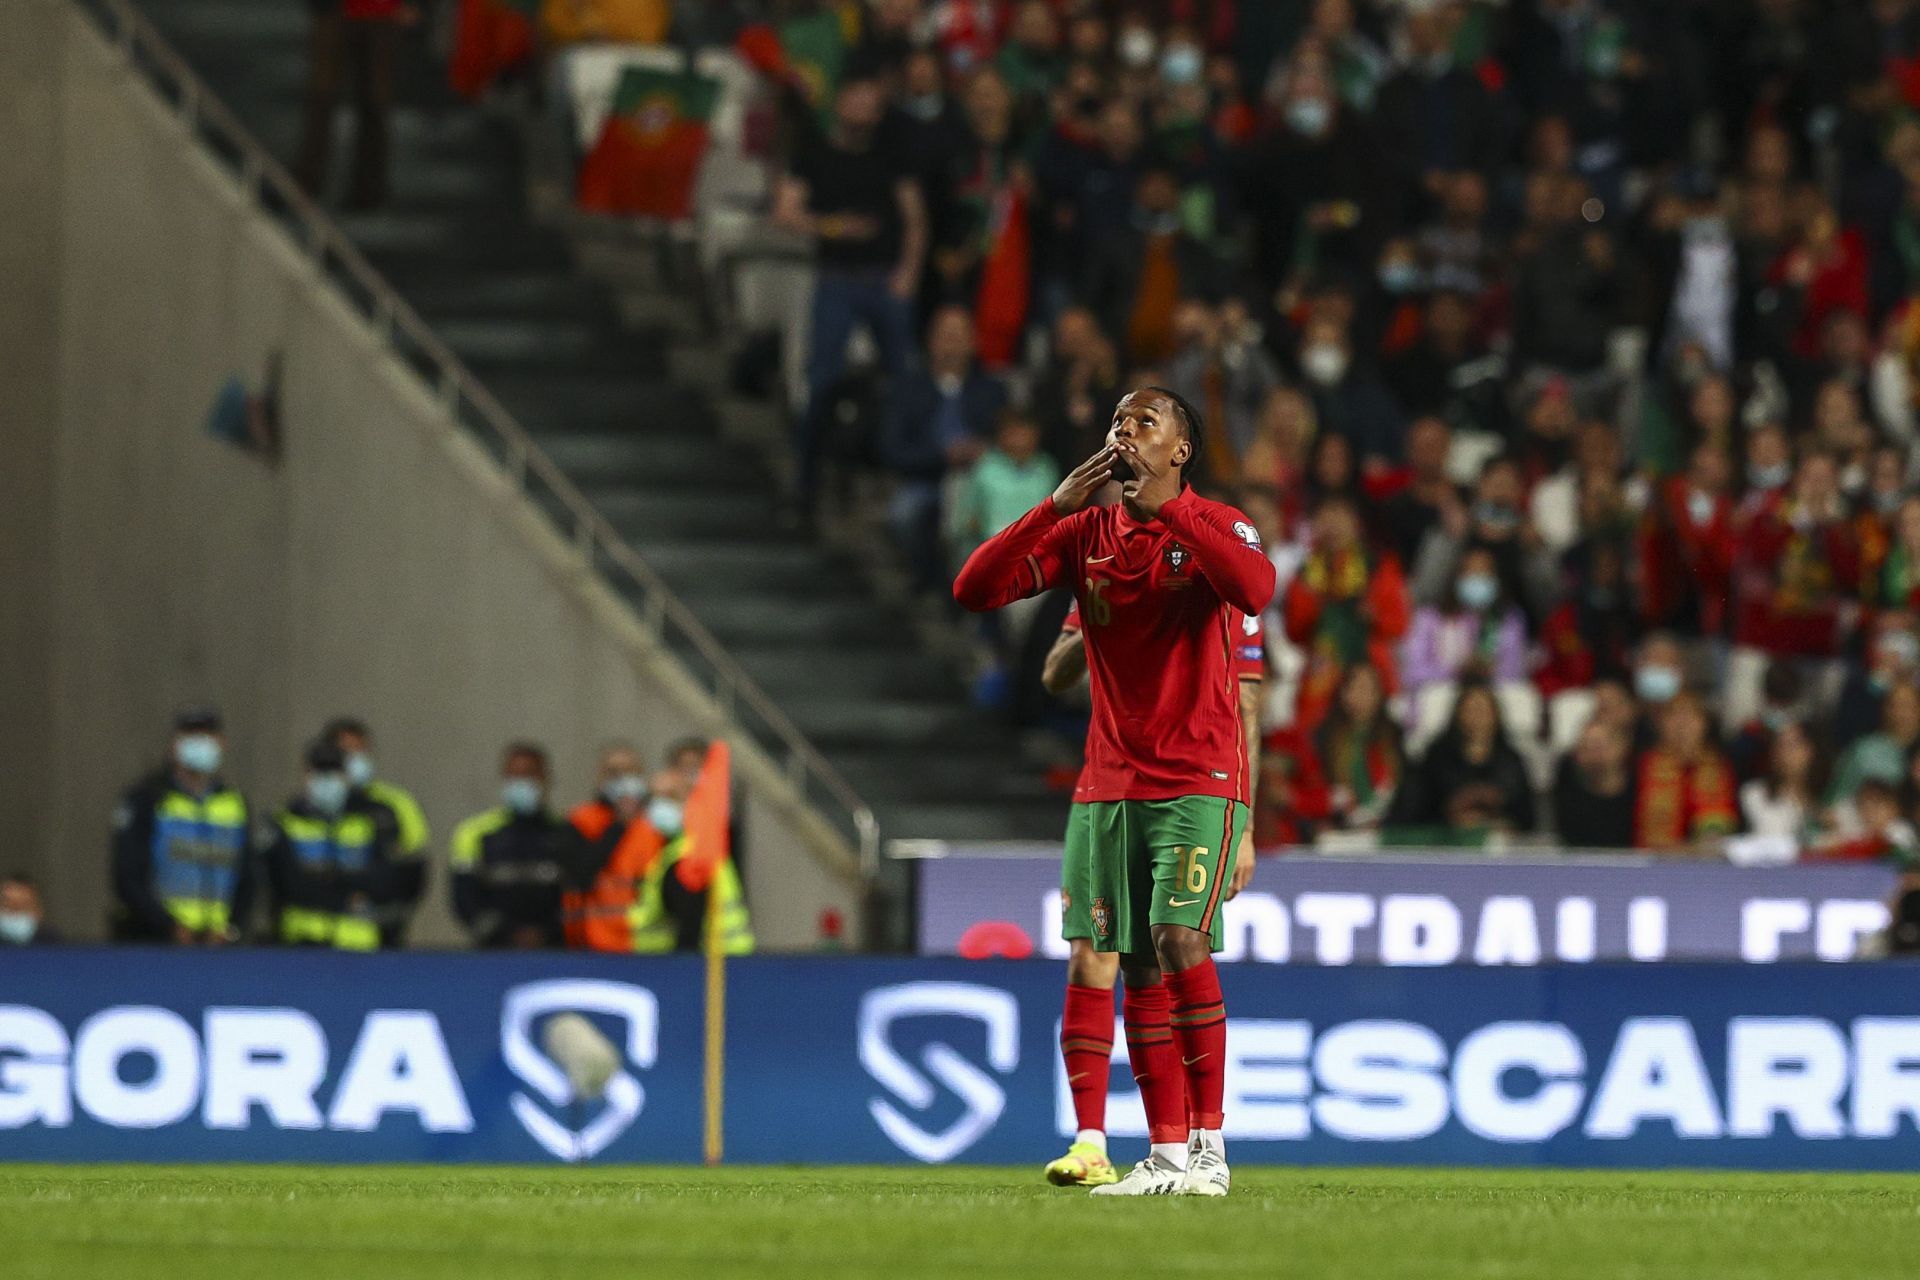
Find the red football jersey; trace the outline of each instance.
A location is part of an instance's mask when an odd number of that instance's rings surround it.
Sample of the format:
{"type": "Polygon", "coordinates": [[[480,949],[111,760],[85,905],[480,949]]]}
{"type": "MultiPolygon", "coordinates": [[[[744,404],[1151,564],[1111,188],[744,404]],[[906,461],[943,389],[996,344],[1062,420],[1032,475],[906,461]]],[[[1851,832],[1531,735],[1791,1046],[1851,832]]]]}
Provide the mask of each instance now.
{"type": "MultiPolygon", "coordinates": [[[[1233,666],[1240,680],[1264,680],[1266,674],[1264,622],[1261,616],[1244,614],[1235,609],[1232,616],[1238,621],[1233,666]]],[[[1082,629],[1077,598],[1070,606],[1061,628],[1063,633],[1079,633],[1082,629]]]]}
{"type": "Polygon", "coordinates": [[[1244,615],[1260,613],[1271,600],[1275,577],[1251,522],[1235,509],[1187,491],[1164,505],[1158,519],[1140,521],[1121,503],[1059,516],[1049,500],[978,548],[955,583],[955,596],[970,609],[993,608],[1051,587],[1072,588],[1085,631],[1093,710],[1077,802],[1166,799],[1208,794],[1250,803],[1250,782],[1239,710],[1238,650],[1244,645],[1244,615]]]}

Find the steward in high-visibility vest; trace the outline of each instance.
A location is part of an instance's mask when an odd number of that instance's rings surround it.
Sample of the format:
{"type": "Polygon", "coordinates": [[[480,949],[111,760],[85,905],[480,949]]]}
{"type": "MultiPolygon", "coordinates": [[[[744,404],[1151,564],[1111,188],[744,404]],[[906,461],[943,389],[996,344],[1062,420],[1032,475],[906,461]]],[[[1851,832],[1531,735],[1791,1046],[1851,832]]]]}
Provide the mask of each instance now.
{"type": "Polygon", "coordinates": [[[249,809],[244,797],[220,777],[225,745],[221,719],[216,711],[199,708],[176,717],[170,762],[125,792],[113,818],[112,863],[116,903],[114,935],[123,939],[217,945],[237,938],[250,906],[254,875],[249,809]]]}
{"type": "Polygon", "coordinates": [[[730,852],[730,752],[724,740],[707,744],[696,740],[677,745],[669,755],[669,768],[657,779],[646,816],[615,855],[625,870],[637,877],[637,893],[629,915],[629,948],[636,953],[702,950],[710,910],[717,930],[720,950],[729,955],[751,954],[755,944],[741,880],[730,852]]]}
{"type": "Polygon", "coordinates": [[[578,846],[570,861],[570,881],[561,899],[566,945],[571,948],[615,952],[630,952],[629,918],[632,906],[638,899],[639,881],[628,861],[615,856],[636,826],[644,826],[649,787],[643,759],[636,748],[622,741],[603,748],[597,770],[596,798],[575,808],[568,817],[578,846]]]}
{"type": "Polygon", "coordinates": [[[454,911],[478,947],[487,948],[538,948],[559,946],[562,942],[561,893],[575,875],[571,862],[577,851],[578,839],[568,825],[551,814],[547,807],[549,772],[546,751],[534,743],[512,743],[504,753],[500,806],[469,818],[456,827],[449,851],[454,911]]]}
{"type": "Polygon", "coordinates": [[[431,830],[419,803],[407,790],[378,776],[372,754],[372,734],[365,722],[346,716],[331,721],[321,736],[337,745],[344,754],[347,780],[368,799],[391,810],[396,832],[384,888],[373,902],[383,947],[403,947],[407,930],[425,890],[430,859],[431,830]]]}
{"type": "Polygon", "coordinates": [[[308,749],[304,791],[275,816],[273,837],[265,858],[276,912],[278,939],[285,944],[371,951],[382,946],[375,908],[389,871],[398,830],[391,811],[351,785],[345,771],[344,754],[332,742],[322,740],[308,749]]]}

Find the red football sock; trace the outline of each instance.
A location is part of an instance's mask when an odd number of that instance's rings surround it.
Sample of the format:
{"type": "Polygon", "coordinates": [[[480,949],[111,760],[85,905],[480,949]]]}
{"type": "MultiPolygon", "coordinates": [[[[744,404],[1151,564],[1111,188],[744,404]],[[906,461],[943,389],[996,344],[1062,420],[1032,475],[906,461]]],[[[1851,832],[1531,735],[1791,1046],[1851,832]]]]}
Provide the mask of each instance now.
{"type": "Polygon", "coordinates": [[[1222,1128],[1225,1068],[1226,1018],[1216,965],[1210,958],[1192,969],[1165,975],[1165,984],[1171,999],[1171,1027],[1186,1074],[1186,1090],[1193,1129],[1216,1130],[1222,1128]]]}
{"type": "Polygon", "coordinates": [[[1104,1130],[1113,1046],[1113,991],[1068,983],[1066,990],[1061,1036],[1061,1048],[1079,1130],[1104,1130]]]}
{"type": "Polygon", "coordinates": [[[1169,1022],[1170,999],[1164,984],[1138,990],[1130,986],[1124,992],[1123,1011],[1132,1073],[1140,1088],[1148,1122],[1150,1143],[1186,1143],[1188,1132],[1186,1101],[1178,1054],[1169,1022]]]}

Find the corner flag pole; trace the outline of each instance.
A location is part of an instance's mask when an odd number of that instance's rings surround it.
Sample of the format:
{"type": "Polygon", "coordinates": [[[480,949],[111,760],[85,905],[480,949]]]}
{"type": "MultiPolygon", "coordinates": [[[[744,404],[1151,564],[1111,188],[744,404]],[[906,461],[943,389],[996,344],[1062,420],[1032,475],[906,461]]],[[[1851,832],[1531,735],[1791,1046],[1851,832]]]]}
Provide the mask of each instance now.
{"type": "Polygon", "coordinates": [[[689,819],[701,827],[694,838],[707,846],[695,852],[709,862],[703,942],[705,957],[705,1020],[703,1088],[703,1160],[709,1167],[722,1162],[724,1150],[725,1012],[726,980],[725,941],[721,924],[720,871],[729,855],[730,751],[725,741],[713,742],[689,806],[689,819]]]}

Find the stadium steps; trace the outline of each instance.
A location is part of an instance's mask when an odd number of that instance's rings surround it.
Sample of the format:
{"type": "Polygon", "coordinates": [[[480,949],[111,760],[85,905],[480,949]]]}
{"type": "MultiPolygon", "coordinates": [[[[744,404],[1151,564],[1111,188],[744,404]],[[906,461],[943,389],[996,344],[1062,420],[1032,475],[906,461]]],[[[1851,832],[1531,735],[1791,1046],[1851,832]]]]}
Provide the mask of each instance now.
{"type": "MultiPolygon", "coordinates": [[[[785,430],[762,406],[730,399],[719,384],[726,367],[719,342],[686,343],[692,313],[683,292],[622,273],[618,258],[543,225],[530,212],[524,135],[503,111],[456,101],[415,33],[405,39],[393,131],[392,200],[380,211],[339,216],[358,246],[808,736],[875,808],[889,837],[1057,839],[1066,800],[1047,792],[1015,733],[994,715],[973,707],[952,667],[921,648],[908,616],[878,595],[854,555],[796,536],[776,519],[778,486],[759,444],[780,441],[785,430]]],[[[139,0],[163,32],[275,155],[290,165],[298,144],[307,46],[307,6],[254,0],[139,0]]],[[[351,128],[343,118],[335,131],[334,186],[344,182],[351,128]]]]}

